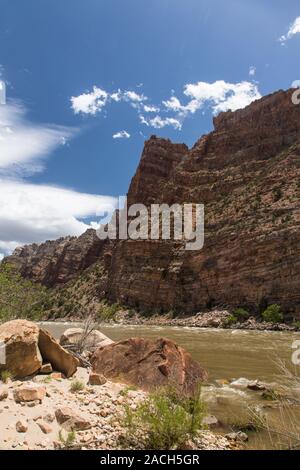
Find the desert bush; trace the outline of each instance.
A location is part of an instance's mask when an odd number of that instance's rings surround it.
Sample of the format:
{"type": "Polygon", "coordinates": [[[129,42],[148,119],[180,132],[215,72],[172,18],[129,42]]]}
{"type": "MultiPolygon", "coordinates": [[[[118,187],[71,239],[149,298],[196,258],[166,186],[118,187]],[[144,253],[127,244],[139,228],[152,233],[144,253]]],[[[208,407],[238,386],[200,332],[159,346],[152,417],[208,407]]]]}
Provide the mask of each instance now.
{"type": "Polygon", "coordinates": [[[8,381],[8,380],[12,378],[12,374],[8,371],[5,370],[0,372],[0,380],[4,383],[6,384],[8,381]]]}
{"type": "Polygon", "coordinates": [[[250,315],[248,311],[243,308],[236,308],[233,312],[233,316],[239,321],[244,321],[248,319],[250,315]]]}
{"type": "Polygon", "coordinates": [[[271,323],[281,323],[284,319],[283,314],[279,305],[273,304],[266,308],[267,309],[262,312],[262,317],[264,321],[271,323]]]}
{"type": "Polygon", "coordinates": [[[63,448],[67,449],[73,446],[75,442],[76,438],[76,435],[74,431],[68,432],[68,433],[65,437],[62,431],[60,429],[59,434],[59,440],[63,448]]]}
{"type": "Polygon", "coordinates": [[[70,390],[73,394],[74,393],[84,390],[85,386],[83,382],[79,380],[75,380],[71,383],[70,390]]]}
{"type": "Polygon", "coordinates": [[[159,389],[149,395],[145,402],[141,403],[136,410],[132,410],[128,405],[125,405],[125,419],[124,424],[127,429],[127,440],[135,439],[141,443],[141,436],[144,436],[144,444],[146,449],[165,450],[177,448],[185,443],[189,438],[193,438],[202,426],[202,420],[205,412],[205,408],[201,398],[201,389],[199,387],[194,397],[190,398],[180,394],[174,389],[168,387],[159,389]]]}
{"type": "Polygon", "coordinates": [[[293,327],[297,329],[298,330],[300,330],[300,321],[295,320],[293,323],[293,327]]]}
{"type": "Polygon", "coordinates": [[[114,304],[110,305],[105,302],[102,302],[98,314],[98,319],[102,321],[108,321],[113,320],[120,307],[118,304],[114,304]]]}

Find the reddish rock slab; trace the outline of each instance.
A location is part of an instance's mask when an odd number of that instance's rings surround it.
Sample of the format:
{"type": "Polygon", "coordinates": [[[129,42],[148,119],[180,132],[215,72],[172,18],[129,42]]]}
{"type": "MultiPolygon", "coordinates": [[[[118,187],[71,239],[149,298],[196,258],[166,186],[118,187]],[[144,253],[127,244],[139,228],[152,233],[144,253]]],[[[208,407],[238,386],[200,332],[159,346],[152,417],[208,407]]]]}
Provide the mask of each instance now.
{"type": "Polygon", "coordinates": [[[185,393],[190,394],[194,393],[199,383],[207,380],[207,373],[198,362],[194,361],[189,353],[172,341],[164,338],[156,339],[155,341],[141,338],[132,338],[99,349],[95,352],[91,359],[93,371],[110,379],[114,379],[125,383],[134,385],[145,390],[150,390],[160,386],[172,385],[177,387],[185,393]]]}
{"type": "Polygon", "coordinates": [[[51,334],[44,330],[40,329],[38,345],[42,356],[45,362],[49,362],[54,370],[61,372],[68,378],[72,376],[76,371],[79,364],[79,360],[74,356],[63,348],[60,345],[52,336],[51,334]]]}

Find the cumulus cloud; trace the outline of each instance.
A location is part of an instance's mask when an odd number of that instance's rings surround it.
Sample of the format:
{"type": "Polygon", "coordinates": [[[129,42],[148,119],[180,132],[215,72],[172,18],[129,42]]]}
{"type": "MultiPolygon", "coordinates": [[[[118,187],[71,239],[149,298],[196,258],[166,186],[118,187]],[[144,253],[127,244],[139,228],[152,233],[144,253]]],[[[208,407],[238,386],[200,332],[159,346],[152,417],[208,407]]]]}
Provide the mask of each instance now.
{"type": "Polygon", "coordinates": [[[193,114],[207,105],[212,108],[214,114],[223,111],[231,110],[232,111],[243,108],[255,100],[261,98],[261,95],[258,90],[257,85],[246,81],[234,84],[219,80],[213,83],[201,82],[185,85],[184,90],[184,95],[190,99],[187,104],[183,105],[177,97],[173,95],[169,100],[162,102],[168,111],[172,111],[178,113],[179,118],[183,119],[189,114],[193,114]]]}
{"type": "Polygon", "coordinates": [[[22,181],[6,180],[0,180],[0,222],[0,253],[9,253],[17,246],[29,243],[44,241],[70,235],[78,236],[92,226],[87,222],[87,218],[99,216],[106,213],[112,213],[116,207],[116,199],[106,196],[86,194],[63,188],[46,185],[30,184],[22,181]]]}
{"type": "Polygon", "coordinates": [[[127,102],[132,106],[136,108],[139,108],[143,102],[147,101],[148,98],[145,95],[136,93],[137,92],[131,90],[123,91],[119,89],[116,92],[110,93],[96,86],[94,86],[91,92],[84,93],[78,96],[71,97],[71,107],[75,114],[85,114],[93,116],[100,112],[104,109],[106,105],[113,101],[114,102],[118,103],[122,101],[127,102]]]}
{"type": "MultiPolygon", "coordinates": [[[[257,84],[246,81],[234,84],[220,80],[212,83],[201,82],[186,84],[183,90],[183,99],[181,100],[174,94],[167,100],[162,101],[159,105],[154,105],[149,102],[149,98],[143,94],[130,90],[123,91],[119,89],[113,93],[109,93],[95,87],[91,93],[72,98],[72,107],[74,111],[93,115],[102,110],[104,106],[111,102],[119,103],[126,102],[136,109],[141,123],[146,126],[156,129],[161,129],[168,126],[172,127],[176,130],[181,130],[184,121],[187,116],[195,113],[206,106],[211,108],[214,114],[223,111],[231,110],[233,111],[245,107],[253,101],[260,98],[261,96],[258,90],[257,84]],[[101,90],[100,102],[97,105],[97,99],[95,90],[101,90]],[[148,115],[155,112],[156,116],[151,116],[148,115]],[[74,109],[74,103],[78,105],[74,109]]],[[[251,67],[249,72],[250,76],[255,76],[255,67],[251,67]]],[[[127,137],[118,133],[116,138],[127,137]]]]}
{"type": "Polygon", "coordinates": [[[141,115],[140,116],[140,120],[141,122],[149,127],[152,127],[156,129],[161,129],[167,126],[172,126],[174,129],[181,130],[182,126],[181,122],[177,119],[168,117],[164,118],[158,115],[153,118],[149,119],[145,118],[145,116],[141,115]]]}
{"type": "Polygon", "coordinates": [[[28,183],[26,178],[38,171],[42,171],[46,159],[59,145],[66,145],[71,138],[76,134],[77,129],[52,125],[46,125],[34,124],[28,120],[26,108],[19,102],[8,101],[6,105],[0,105],[0,259],[18,246],[28,243],[39,242],[68,235],[79,235],[91,226],[87,219],[114,210],[115,202],[113,198],[97,195],[84,194],[63,188],[28,183]]]}
{"type": "Polygon", "coordinates": [[[288,31],[287,34],[283,35],[279,38],[279,40],[283,45],[294,36],[299,33],[300,33],[300,17],[297,17],[294,21],[290,26],[288,31]]]}
{"type": "Polygon", "coordinates": [[[30,123],[26,118],[26,110],[21,103],[12,102],[0,106],[0,176],[9,175],[28,175],[42,170],[44,158],[57,147],[65,143],[76,133],[75,129],[65,127],[50,125],[39,125],[30,123]]]}
{"type": "Polygon", "coordinates": [[[84,93],[76,97],[71,97],[72,108],[75,114],[79,114],[80,113],[85,114],[89,114],[94,115],[102,110],[105,106],[108,100],[109,96],[107,92],[98,87],[94,86],[92,92],[88,93],[84,93]]]}
{"type": "Polygon", "coordinates": [[[128,139],[130,138],[130,134],[126,131],[125,130],[118,132],[113,135],[113,139],[121,139],[125,138],[128,139]]]}

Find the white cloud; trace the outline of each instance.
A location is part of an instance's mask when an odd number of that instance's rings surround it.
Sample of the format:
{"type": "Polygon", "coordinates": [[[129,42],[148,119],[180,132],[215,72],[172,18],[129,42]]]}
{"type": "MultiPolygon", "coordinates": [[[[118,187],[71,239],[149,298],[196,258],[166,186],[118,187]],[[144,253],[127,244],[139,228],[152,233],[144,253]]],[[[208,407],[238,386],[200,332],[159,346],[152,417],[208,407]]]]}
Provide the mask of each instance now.
{"type": "Polygon", "coordinates": [[[124,138],[129,139],[131,137],[129,133],[126,131],[125,130],[118,132],[113,135],[113,139],[122,139],[124,138]]]}
{"type": "Polygon", "coordinates": [[[84,114],[95,115],[101,112],[106,105],[112,101],[118,103],[122,101],[129,103],[138,110],[142,103],[148,99],[145,95],[136,93],[137,92],[129,90],[127,91],[123,91],[119,89],[117,92],[110,93],[96,86],[94,86],[92,91],[88,93],[84,93],[78,96],[71,97],[71,106],[75,114],[84,114]]]}
{"type": "Polygon", "coordinates": [[[9,253],[17,246],[35,242],[39,243],[49,239],[56,239],[63,236],[73,235],[78,236],[92,226],[83,220],[87,218],[98,216],[107,212],[112,213],[116,206],[116,201],[113,197],[80,193],[72,190],[44,185],[29,184],[21,181],[3,180],[0,183],[0,201],[6,201],[0,205],[0,253],[9,253]]]}
{"type": "Polygon", "coordinates": [[[109,96],[107,92],[95,86],[94,86],[92,92],[88,93],[84,93],[76,97],[71,97],[72,108],[75,114],[80,114],[78,113],[95,115],[96,113],[100,112],[107,103],[109,96]]]}
{"type": "Polygon", "coordinates": [[[189,114],[193,114],[202,108],[206,105],[210,106],[215,114],[221,111],[233,110],[232,111],[243,108],[255,100],[261,98],[257,85],[246,81],[235,84],[225,82],[220,80],[213,83],[201,82],[185,85],[183,94],[191,100],[184,106],[176,96],[172,96],[168,101],[164,101],[163,103],[166,109],[178,113],[177,117],[182,119],[189,114]]]}
{"type": "Polygon", "coordinates": [[[160,108],[152,105],[144,105],[143,107],[143,111],[147,113],[156,113],[160,112],[160,108]]]}
{"type": "Polygon", "coordinates": [[[61,145],[66,145],[69,139],[73,137],[77,131],[76,129],[52,125],[45,125],[33,124],[27,119],[25,107],[19,102],[9,102],[5,105],[0,105],[0,259],[19,245],[35,242],[42,242],[48,239],[54,239],[68,235],[79,235],[91,226],[85,219],[103,212],[111,212],[114,208],[114,198],[79,193],[75,191],[52,186],[31,184],[27,183],[24,178],[43,169],[44,160],[53,150],[61,145]]]}
{"type": "Polygon", "coordinates": [[[249,71],[249,76],[255,76],[256,74],[256,67],[254,66],[250,66],[249,71]]]}
{"type": "Polygon", "coordinates": [[[137,94],[136,92],[132,91],[125,91],[123,95],[125,101],[128,101],[142,103],[142,102],[147,100],[148,99],[145,95],[141,94],[137,94]]]}
{"type": "MultiPolygon", "coordinates": [[[[185,101],[188,99],[187,103],[183,104],[178,97],[173,94],[170,99],[162,101],[161,105],[157,106],[147,102],[149,97],[131,90],[123,91],[119,89],[115,92],[109,93],[96,87],[92,93],[82,95],[76,98],[72,97],[72,108],[78,112],[84,112],[93,115],[102,110],[105,105],[112,101],[116,103],[122,102],[126,102],[136,109],[138,115],[141,123],[149,127],[160,129],[170,126],[177,130],[181,130],[184,120],[188,115],[193,114],[205,106],[209,106],[214,113],[229,110],[235,111],[246,106],[255,100],[261,97],[256,84],[246,81],[234,84],[220,80],[213,83],[202,82],[186,84],[183,91],[185,101]],[[98,105],[95,90],[99,90],[102,92],[99,104],[98,105]],[[150,118],[144,114],[156,113],[156,116],[150,118]]],[[[255,73],[255,67],[251,67],[249,73],[252,77],[255,73]]],[[[118,133],[113,136],[115,138],[127,137],[118,133]]]]}
{"type": "Polygon", "coordinates": [[[297,17],[292,24],[291,24],[287,34],[280,37],[279,40],[283,45],[295,35],[299,33],[300,33],[300,17],[297,17]]]}
{"type": "Polygon", "coordinates": [[[65,127],[50,125],[40,125],[30,123],[26,118],[26,110],[20,103],[14,102],[9,102],[5,105],[0,106],[0,175],[27,175],[41,170],[43,166],[43,159],[57,147],[64,144],[75,134],[76,130],[65,127]]]}
{"type": "Polygon", "coordinates": [[[141,123],[147,125],[148,127],[152,127],[156,129],[160,129],[165,127],[167,126],[171,126],[175,128],[173,129],[181,130],[182,126],[181,122],[177,119],[168,117],[166,118],[162,118],[162,117],[158,115],[151,119],[147,119],[142,115],[140,115],[140,119],[141,123]]]}
{"type": "Polygon", "coordinates": [[[258,90],[257,85],[247,82],[242,82],[232,86],[232,88],[224,100],[222,98],[220,101],[216,100],[213,109],[215,114],[229,110],[234,111],[244,108],[254,101],[260,99],[261,95],[258,90]]]}

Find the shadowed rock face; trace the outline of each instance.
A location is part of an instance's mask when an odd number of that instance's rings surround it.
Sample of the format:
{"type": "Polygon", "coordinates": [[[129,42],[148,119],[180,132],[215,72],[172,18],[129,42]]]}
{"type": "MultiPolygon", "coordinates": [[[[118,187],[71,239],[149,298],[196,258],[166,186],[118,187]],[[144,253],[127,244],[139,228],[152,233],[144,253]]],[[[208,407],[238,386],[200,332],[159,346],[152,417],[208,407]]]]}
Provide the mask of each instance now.
{"type": "Polygon", "coordinates": [[[138,338],[133,338],[98,349],[91,358],[93,371],[111,379],[117,379],[131,385],[135,385],[146,390],[150,390],[160,386],[170,385],[178,388],[182,391],[188,394],[194,394],[199,383],[207,379],[207,373],[197,362],[192,359],[191,355],[172,341],[162,338],[155,341],[138,338]]]}
{"type": "Polygon", "coordinates": [[[76,371],[80,361],[70,353],[60,346],[58,342],[47,332],[34,323],[26,320],[13,320],[0,325],[0,342],[5,345],[5,357],[0,364],[0,372],[5,371],[10,372],[14,378],[23,378],[37,373],[41,370],[43,362],[50,363],[54,370],[61,372],[67,377],[72,376],[76,371]]]}
{"type": "Polygon", "coordinates": [[[143,309],[195,311],[214,305],[225,306],[245,306],[256,309],[259,304],[278,303],[290,314],[300,318],[300,207],[300,106],[293,105],[291,100],[292,90],[285,92],[281,91],[255,102],[243,110],[223,113],[214,119],[215,130],[199,140],[191,150],[184,145],[153,137],[145,145],[141,161],[128,192],[128,203],[205,203],[205,245],[201,251],[187,252],[181,242],[149,241],[122,241],[115,243],[100,242],[91,231],[79,238],[53,242],[37,247],[27,247],[15,253],[11,260],[18,265],[23,275],[49,285],[62,283],[77,275],[96,259],[102,260],[106,273],[106,284],[100,289],[108,299],[143,309]]]}

